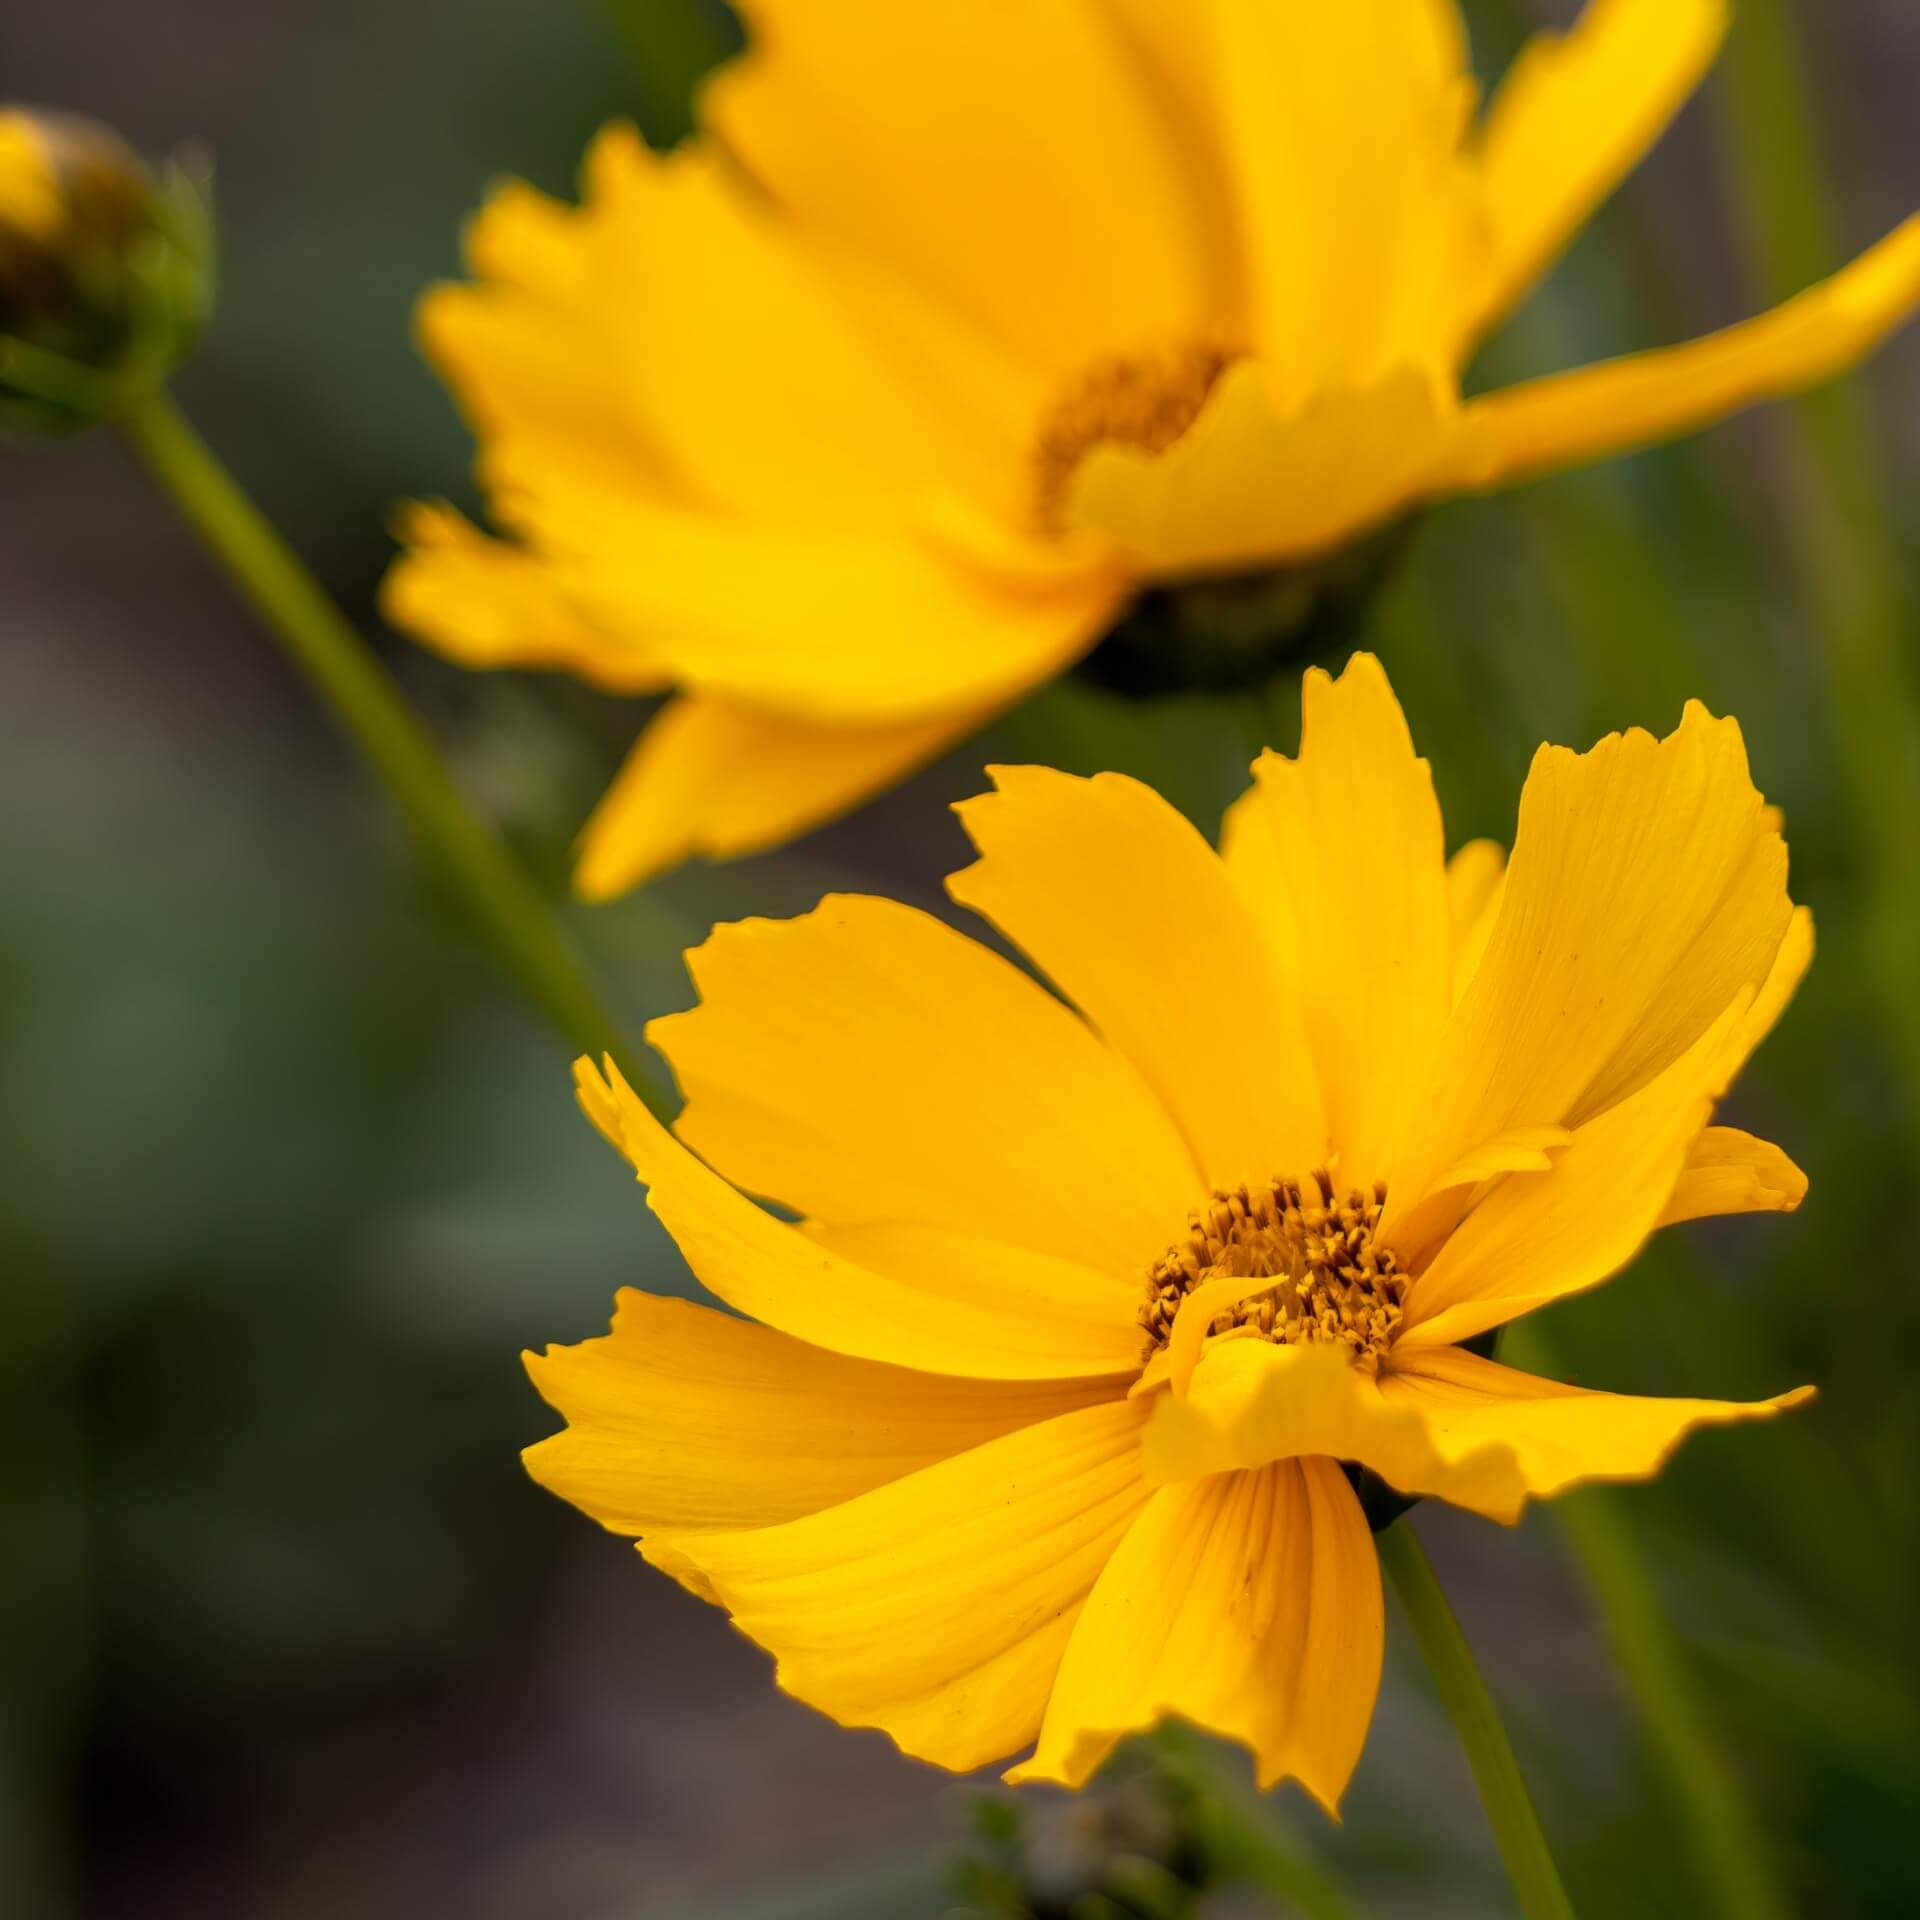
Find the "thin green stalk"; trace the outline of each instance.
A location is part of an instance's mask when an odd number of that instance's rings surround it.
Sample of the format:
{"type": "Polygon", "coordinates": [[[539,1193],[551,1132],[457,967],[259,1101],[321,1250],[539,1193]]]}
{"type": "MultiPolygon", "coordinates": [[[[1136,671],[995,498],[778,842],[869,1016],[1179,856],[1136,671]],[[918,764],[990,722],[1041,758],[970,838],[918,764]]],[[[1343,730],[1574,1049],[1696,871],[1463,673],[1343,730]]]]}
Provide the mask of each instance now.
{"type": "Polygon", "coordinates": [[[1381,1561],[1423,1653],[1431,1677],[1462,1743],[1525,1920],[1573,1920],[1574,1914],[1513,1753],[1512,1747],[1459,1623],[1411,1526],[1404,1518],[1375,1537],[1381,1561]]]}
{"type": "Polygon", "coordinates": [[[432,742],[385,669],[288,546],[219,462],[169,395],[159,389],[134,401],[116,418],[137,454],[349,737],[407,820],[421,848],[464,904],[481,939],[571,1045],[595,1055],[611,1053],[641,1096],[660,1111],[661,1098],[603,1007],[580,956],[547,898],[501,837],[466,805],[432,742]]]}

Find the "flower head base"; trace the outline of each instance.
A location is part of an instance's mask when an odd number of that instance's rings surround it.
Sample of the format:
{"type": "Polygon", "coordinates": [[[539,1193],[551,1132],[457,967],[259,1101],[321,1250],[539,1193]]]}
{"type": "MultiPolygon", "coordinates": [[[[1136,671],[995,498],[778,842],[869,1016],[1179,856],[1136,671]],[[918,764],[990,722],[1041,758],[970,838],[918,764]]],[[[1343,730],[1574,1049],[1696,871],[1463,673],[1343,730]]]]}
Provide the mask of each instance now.
{"type": "Polygon", "coordinates": [[[1398,1324],[1408,1281],[1392,1248],[1375,1244],[1387,1193],[1383,1182],[1368,1191],[1353,1187],[1339,1198],[1333,1174],[1321,1169],[1302,1182],[1280,1179],[1259,1187],[1219,1190],[1191,1217],[1189,1234],[1153,1265],[1140,1318],[1152,1350],[1167,1346],[1186,1301],[1194,1299],[1210,1336],[1239,1332],[1279,1343],[1338,1342],[1363,1359],[1378,1360],[1398,1324]]]}
{"type": "Polygon", "coordinates": [[[1263,755],[1216,851],[1137,782],[1007,767],[960,815],[981,856],[948,889],[1025,952],[1028,974],[932,916],[880,900],[835,896],[801,920],[724,926],[689,957],[700,1004],[651,1027],[688,1100],[670,1135],[612,1072],[580,1064],[581,1104],[632,1164],[697,1277],[743,1318],[625,1293],[608,1337],[529,1360],[536,1383],[569,1424],[526,1456],[534,1476],[604,1522],[776,1655],[781,1686],[848,1724],[883,1727],[907,1752],[964,1770],[1034,1747],[1010,1777],[1081,1785],[1122,1737],[1175,1713],[1250,1747],[1263,1784],[1291,1774],[1332,1808],[1365,1741],[1385,1631],[1367,1488],[1442,1500],[1500,1521],[1581,1481],[1646,1479],[1693,1429],[1770,1418],[1806,1395],[1747,1403],[1592,1393],[1501,1366],[1478,1351],[1491,1328],[1607,1279],[1666,1222],[1798,1205],[1806,1180],[1777,1147],[1711,1122],[1715,1102],[1782,1010],[1811,957],[1811,921],[1789,901],[1779,824],[1752,785],[1738,727],[1691,705],[1671,736],[1612,735],[1585,754],[1542,748],[1525,788],[1511,860],[1481,841],[1447,859],[1434,787],[1378,663],[1358,655],[1340,678],[1308,674],[1299,756],[1263,755]],[[1396,932],[1352,910],[1356,858],[1396,932]],[[1171,924],[1205,926],[1205,940],[1156,938],[1171,924]],[[1321,1169],[1250,1183],[1247,1169],[1321,1169]]]}
{"type": "Polygon", "coordinates": [[[111,130],[79,116],[0,108],[0,425],[36,434],[69,432],[115,413],[127,391],[165,376],[197,335],[210,297],[211,233],[202,184],[176,165],[158,176],[111,130]]]}
{"type": "Polygon", "coordinates": [[[427,294],[419,330],[477,428],[498,538],[442,508],[410,512],[386,604],[394,621],[467,665],[560,667],[622,692],[673,692],[583,833],[577,885],[604,898],[692,855],[727,857],[771,846],[851,807],[1088,655],[1114,685],[1217,684],[1270,673],[1280,648],[1346,642],[1342,624],[1393,557],[1392,531],[1430,504],[1646,446],[1835,375],[1866,354],[1920,302],[1920,221],[1777,311],[1692,343],[1472,395],[1463,370],[1654,140],[1709,67],[1727,23],[1727,0],[1591,0],[1571,32],[1536,37],[1481,110],[1456,0],[1036,0],[1020,7],[967,0],[739,0],[748,46],[706,85],[695,138],[662,157],[616,126],[588,154],[578,207],[506,186],[469,230],[472,283],[427,294]],[[1188,608],[1195,585],[1260,583],[1231,607],[1188,608]],[[1151,595],[1173,598],[1172,620],[1126,618],[1151,595]]]}

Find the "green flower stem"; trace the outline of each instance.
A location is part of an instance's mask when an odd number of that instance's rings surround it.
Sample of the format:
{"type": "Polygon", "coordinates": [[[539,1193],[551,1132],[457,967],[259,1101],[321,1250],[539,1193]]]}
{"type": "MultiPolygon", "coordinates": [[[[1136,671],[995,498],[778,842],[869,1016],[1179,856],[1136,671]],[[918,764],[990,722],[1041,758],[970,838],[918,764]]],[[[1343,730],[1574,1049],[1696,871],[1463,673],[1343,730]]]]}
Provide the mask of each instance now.
{"type": "Polygon", "coordinates": [[[403,814],[425,854],[465,906],[481,939],[570,1045],[594,1055],[611,1054],[648,1105],[662,1112],[663,1101],[602,1005],[581,958],[546,896],[499,835],[466,805],[427,733],[378,659],[217,459],[164,389],[136,398],[115,417],[146,468],[187,520],[355,746],[403,814]]]}
{"type": "Polygon", "coordinates": [[[1412,1529],[1404,1518],[1375,1537],[1381,1561],[1417,1640],[1436,1688],[1459,1734],[1525,1920],[1574,1920],[1574,1913],[1515,1759],[1510,1742],[1459,1623],[1412,1529]]]}

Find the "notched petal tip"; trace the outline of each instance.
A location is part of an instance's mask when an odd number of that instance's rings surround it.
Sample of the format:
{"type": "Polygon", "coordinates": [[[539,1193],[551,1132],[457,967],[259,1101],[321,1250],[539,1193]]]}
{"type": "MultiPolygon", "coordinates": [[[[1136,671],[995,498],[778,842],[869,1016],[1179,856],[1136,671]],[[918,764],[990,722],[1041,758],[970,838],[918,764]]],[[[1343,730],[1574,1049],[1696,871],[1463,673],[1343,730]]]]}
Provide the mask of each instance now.
{"type": "Polygon", "coordinates": [[[573,1069],[575,1097],[584,1114],[610,1145],[629,1162],[643,1186],[654,1178],[656,1155],[647,1151],[656,1138],[673,1145],[670,1135],[648,1109],[629,1083],[610,1052],[597,1065],[588,1055],[576,1059],[573,1069]]]}

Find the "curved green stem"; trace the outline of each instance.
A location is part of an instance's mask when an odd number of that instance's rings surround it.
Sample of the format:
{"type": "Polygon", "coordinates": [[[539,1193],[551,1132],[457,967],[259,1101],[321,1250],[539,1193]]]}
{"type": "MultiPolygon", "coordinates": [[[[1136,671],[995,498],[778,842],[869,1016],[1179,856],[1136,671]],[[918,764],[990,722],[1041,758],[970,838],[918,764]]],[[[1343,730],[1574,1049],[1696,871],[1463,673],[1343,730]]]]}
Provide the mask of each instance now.
{"type": "Polygon", "coordinates": [[[1573,1911],[1513,1754],[1511,1744],[1454,1613],[1415,1534],[1404,1518],[1375,1537],[1381,1560],[1416,1637],[1437,1690],[1460,1737],[1525,1920],[1573,1920],[1573,1911]]]}
{"type": "Polygon", "coordinates": [[[164,389],[136,398],[117,418],[137,454],[346,733],[407,820],[421,848],[463,902],[481,939],[572,1047],[616,1058],[627,1078],[657,1112],[664,1104],[601,1002],[578,952],[546,896],[496,831],[466,805],[427,733],[382,665],[293,552],[223,467],[164,389]]]}

